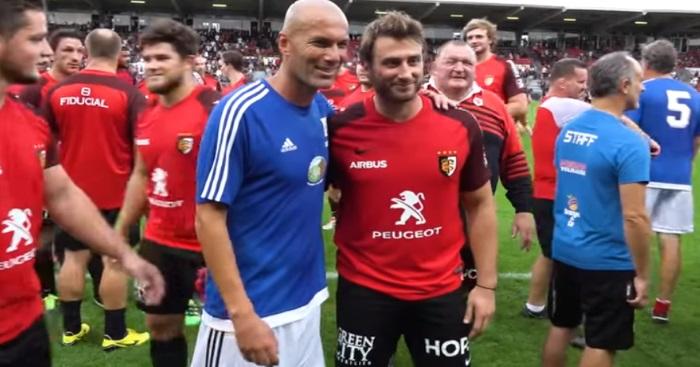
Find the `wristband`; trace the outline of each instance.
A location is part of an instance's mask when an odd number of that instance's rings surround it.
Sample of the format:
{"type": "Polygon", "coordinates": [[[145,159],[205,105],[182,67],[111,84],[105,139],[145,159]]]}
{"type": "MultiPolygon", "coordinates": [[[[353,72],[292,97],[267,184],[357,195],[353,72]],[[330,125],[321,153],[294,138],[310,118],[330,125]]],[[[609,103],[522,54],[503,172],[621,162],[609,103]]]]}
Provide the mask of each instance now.
{"type": "Polygon", "coordinates": [[[477,287],[488,290],[495,292],[496,291],[496,287],[494,287],[492,288],[483,286],[477,283],[476,282],[476,287],[477,287]]]}

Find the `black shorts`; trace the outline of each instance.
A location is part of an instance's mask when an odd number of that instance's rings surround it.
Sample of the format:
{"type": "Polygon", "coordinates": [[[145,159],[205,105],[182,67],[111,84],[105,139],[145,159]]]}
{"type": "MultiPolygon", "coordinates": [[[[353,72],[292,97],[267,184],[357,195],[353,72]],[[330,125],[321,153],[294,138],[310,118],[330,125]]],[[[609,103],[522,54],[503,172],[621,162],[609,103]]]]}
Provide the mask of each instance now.
{"type": "Polygon", "coordinates": [[[627,301],[635,296],[633,282],[635,271],[607,271],[585,270],[570,266],[555,260],[549,291],[548,303],[547,308],[552,325],[563,328],[574,328],[584,322],[585,338],[587,347],[608,350],[623,350],[631,348],[633,344],[634,309],[627,301]]]}
{"type": "Polygon", "coordinates": [[[163,245],[144,239],[140,247],[139,252],[142,257],[157,267],[162,274],[166,284],[165,295],[160,305],[154,306],[147,306],[141,300],[137,299],[138,308],[149,314],[184,314],[193,295],[198,270],[204,266],[203,259],[201,253],[178,249],[163,245]]]}
{"type": "MultiPolygon", "coordinates": [[[[89,248],[84,244],[63,230],[59,228],[56,232],[54,243],[57,249],[72,251],[88,250],[89,248]]],[[[140,228],[138,224],[134,224],[129,230],[129,242],[131,246],[134,246],[140,242],[140,228]]],[[[110,210],[100,210],[101,213],[110,226],[114,225],[117,219],[120,209],[112,209],[110,210]]]]}
{"type": "Polygon", "coordinates": [[[421,301],[404,301],[350,282],[340,276],[338,284],[336,305],[338,330],[337,337],[336,366],[387,366],[396,349],[399,338],[403,335],[415,365],[419,367],[433,367],[470,366],[469,338],[470,326],[463,323],[466,306],[466,295],[461,289],[441,296],[421,301]]]}
{"type": "Polygon", "coordinates": [[[533,213],[535,218],[538,241],[540,245],[543,256],[551,260],[552,241],[554,226],[554,216],[553,211],[554,201],[552,200],[533,198],[533,213]]]}
{"type": "Polygon", "coordinates": [[[42,315],[31,326],[9,342],[0,345],[0,367],[14,367],[18,366],[27,367],[51,367],[50,345],[48,332],[42,315]]]}

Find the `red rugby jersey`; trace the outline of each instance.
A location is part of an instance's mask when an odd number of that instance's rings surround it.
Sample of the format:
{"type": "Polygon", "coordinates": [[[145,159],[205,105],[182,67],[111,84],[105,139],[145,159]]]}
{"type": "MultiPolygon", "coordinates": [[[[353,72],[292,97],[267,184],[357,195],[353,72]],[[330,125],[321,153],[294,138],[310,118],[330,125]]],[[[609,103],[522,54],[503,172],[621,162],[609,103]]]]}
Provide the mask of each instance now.
{"type": "Polygon", "coordinates": [[[328,100],[335,109],[338,110],[343,99],[357,89],[359,89],[359,82],[356,75],[349,70],[351,69],[346,69],[340,73],[331,87],[327,89],[321,90],[321,92],[328,100]]]}
{"type": "Polygon", "coordinates": [[[44,201],[44,187],[43,174],[44,168],[57,164],[56,153],[49,127],[41,118],[24,105],[16,98],[7,95],[0,110],[0,345],[10,341],[31,326],[43,313],[43,305],[40,295],[40,284],[33,267],[35,254],[39,241],[44,201]]]}
{"type": "Polygon", "coordinates": [[[53,78],[49,72],[45,72],[40,75],[39,80],[35,83],[27,86],[23,88],[20,94],[20,99],[34,108],[41,108],[46,100],[47,95],[49,90],[55,86],[59,82],[53,78]]]}
{"type": "Polygon", "coordinates": [[[208,74],[205,74],[204,78],[203,76],[203,81],[204,85],[215,91],[220,91],[221,89],[220,84],[217,79],[212,76],[208,74]]]}
{"type": "Polygon", "coordinates": [[[348,95],[341,100],[339,104],[339,109],[341,110],[345,109],[354,104],[362,101],[365,99],[374,95],[374,89],[372,88],[364,92],[361,87],[358,87],[348,95]]]}
{"type": "Polygon", "coordinates": [[[23,90],[28,86],[24,84],[13,84],[9,86],[8,86],[6,91],[9,95],[17,97],[21,95],[23,90]]]}
{"type": "Polygon", "coordinates": [[[150,103],[139,122],[135,141],[149,175],[147,192],[149,204],[149,213],[144,234],[145,238],[163,245],[197,252],[201,251],[195,230],[196,165],[200,141],[209,113],[220,97],[218,93],[205,86],[199,85],[183,100],[170,108],[158,103],[150,103]]]}
{"type": "Polygon", "coordinates": [[[525,92],[523,83],[513,63],[506,60],[494,54],[486,60],[476,65],[476,80],[478,85],[497,94],[503,102],[507,102],[509,98],[521,93],[525,92]]]}
{"type": "Polygon", "coordinates": [[[556,139],[562,126],[581,113],[591,108],[589,104],[576,99],[557,97],[546,97],[538,107],[532,137],[532,144],[534,163],[534,185],[533,198],[554,200],[556,184],[556,170],[554,164],[554,152],[556,139]]]}
{"type": "Polygon", "coordinates": [[[102,210],[120,208],[123,202],[126,185],[133,166],[133,140],[136,121],[145,104],[145,98],[135,87],[127,84],[112,73],[86,69],[64,80],[49,91],[45,108],[47,120],[56,129],[60,145],[60,161],[72,179],[91,199],[102,210]]]}
{"type": "Polygon", "coordinates": [[[478,189],[489,181],[490,173],[486,165],[481,132],[475,119],[469,112],[458,108],[440,112],[433,107],[429,98],[421,96],[423,107],[417,115],[408,121],[398,123],[381,116],[376,110],[372,99],[366,99],[331,118],[329,123],[330,141],[330,157],[329,180],[343,192],[337,213],[338,219],[335,236],[338,252],[337,266],[340,275],[352,282],[404,300],[419,300],[433,297],[456,290],[461,284],[462,263],[459,253],[465,242],[464,224],[461,218],[459,193],[478,189]]]}
{"type": "Polygon", "coordinates": [[[135,80],[128,68],[119,67],[117,70],[117,76],[128,84],[131,85],[135,85],[135,80]]]}
{"type": "MultiPolygon", "coordinates": [[[[532,212],[532,183],[528,163],[514,122],[508,112],[504,103],[497,95],[474,84],[467,96],[461,101],[459,106],[471,112],[476,119],[484,135],[484,144],[491,174],[491,180],[492,190],[495,192],[500,177],[502,183],[507,191],[506,195],[516,212],[532,212]]],[[[430,83],[427,88],[439,93],[436,87],[430,83]]]]}

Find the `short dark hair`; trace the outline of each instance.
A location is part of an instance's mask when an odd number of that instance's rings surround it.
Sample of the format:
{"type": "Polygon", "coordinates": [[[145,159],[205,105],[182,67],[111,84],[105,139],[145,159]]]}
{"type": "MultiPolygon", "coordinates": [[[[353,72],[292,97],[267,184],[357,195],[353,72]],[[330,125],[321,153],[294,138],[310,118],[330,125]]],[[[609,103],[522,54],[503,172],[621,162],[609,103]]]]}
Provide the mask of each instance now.
{"type": "Polygon", "coordinates": [[[225,65],[231,65],[235,70],[239,71],[239,72],[243,70],[243,56],[240,52],[233,50],[222,52],[221,58],[225,65]]]}
{"type": "Polygon", "coordinates": [[[140,38],[140,48],[160,43],[167,43],[171,45],[181,57],[185,57],[197,55],[200,41],[199,36],[192,28],[188,27],[183,24],[170,19],[161,19],[156,21],[150,26],[144,30],[140,38]]]}
{"type": "Polygon", "coordinates": [[[42,11],[42,8],[37,1],[19,0],[2,0],[0,3],[0,36],[10,38],[20,29],[27,25],[27,19],[25,15],[25,11],[42,11]]]}
{"type": "Polygon", "coordinates": [[[602,98],[619,93],[619,85],[620,81],[633,78],[635,72],[634,65],[636,62],[627,51],[617,51],[605,55],[595,62],[590,68],[588,85],[590,90],[591,97],[596,98],[602,98]]]}
{"type": "Polygon", "coordinates": [[[396,39],[412,39],[421,45],[425,51],[425,41],[422,24],[403,12],[395,11],[389,11],[388,13],[376,19],[366,26],[365,30],[362,36],[359,52],[360,60],[367,63],[372,63],[374,45],[379,37],[390,37],[396,39]]]}
{"type": "Polygon", "coordinates": [[[550,81],[553,81],[562,78],[570,77],[575,75],[576,69],[587,69],[587,65],[582,61],[578,59],[572,58],[565,58],[561,59],[554,63],[550,71],[550,81]]]}
{"type": "Polygon", "coordinates": [[[661,40],[657,40],[643,47],[642,52],[642,59],[649,69],[665,74],[671,73],[675,69],[677,60],[677,51],[671,42],[662,38],[661,40]]]}
{"type": "Polygon", "coordinates": [[[85,41],[85,45],[87,49],[89,57],[96,58],[116,59],[121,54],[121,37],[116,33],[107,29],[95,29],[88,34],[85,41]]]}
{"type": "Polygon", "coordinates": [[[66,28],[64,29],[58,29],[54,31],[49,35],[48,40],[51,49],[55,52],[61,40],[68,38],[77,39],[82,42],[82,36],[77,30],[71,29],[66,28]]]}

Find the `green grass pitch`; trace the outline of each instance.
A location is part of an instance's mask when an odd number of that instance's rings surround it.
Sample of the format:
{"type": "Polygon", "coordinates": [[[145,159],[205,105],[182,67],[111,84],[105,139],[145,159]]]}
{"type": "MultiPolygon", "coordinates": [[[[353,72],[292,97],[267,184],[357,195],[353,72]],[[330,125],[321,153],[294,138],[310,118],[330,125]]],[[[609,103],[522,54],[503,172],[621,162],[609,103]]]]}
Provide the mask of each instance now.
{"type": "MultiPolygon", "coordinates": [[[[652,324],[648,308],[637,312],[635,325],[636,335],[635,347],[629,351],[619,353],[616,365],[626,367],[666,366],[681,367],[700,366],[700,249],[700,234],[696,233],[683,238],[683,271],[674,301],[670,324],[663,326],[652,324]]],[[[499,281],[495,319],[485,334],[471,344],[474,365],[496,367],[522,367],[539,365],[540,354],[549,322],[526,319],[520,316],[519,312],[526,298],[529,284],[527,279],[503,279],[499,281]]],[[[61,319],[58,311],[46,312],[51,335],[54,367],[85,367],[92,366],[121,367],[125,366],[142,367],[151,366],[148,345],[105,354],[100,347],[103,328],[103,318],[101,309],[86,300],[83,304],[83,320],[89,323],[93,329],[85,342],[72,347],[60,346],[61,319]]],[[[503,193],[503,189],[499,188],[497,195],[500,246],[499,273],[527,273],[539,250],[536,246],[528,253],[520,251],[516,241],[511,239],[509,233],[513,212],[503,193]]],[[[327,364],[332,367],[335,344],[335,279],[328,282],[332,297],[323,305],[322,334],[327,364]]],[[[335,271],[335,250],[330,232],[325,232],[327,271],[335,271]]],[[[143,314],[134,307],[130,307],[128,313],[128,326],[140,330],[145,330],[143,314]]],[[[397,367],[411,366],[410,357],[405,347],[400,343],[396,363],[397,367]]],[[[191,354],[197,332],[197,327],[187,327],[187,336],[191,354]]],[[[569,356],[569,366],[575,366],[580,353],[572,349],[569,356]]],[[[653,248],[654,274],[658,274],[658,253],[655,242],[653,248]]],[[[523,138],[523,142],[530,159],[530,138],[523,138]]],[[[650,297],[654,297],[658,282],[654,277],[650,297]]],[[[696,186],[695,207],[699,207],[697,190],[696,186]]],[[[697,169],[694,175],[694,182],[699,182],[697,169]]],[[[700,228],[696,215],[696,228],[700,228]]]]}

